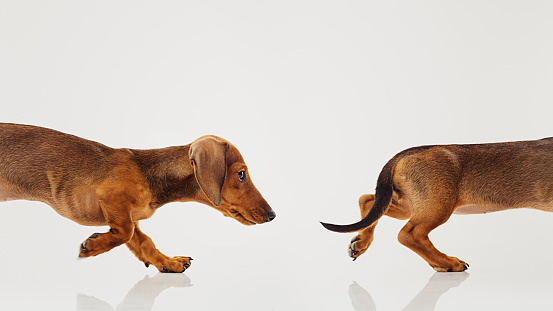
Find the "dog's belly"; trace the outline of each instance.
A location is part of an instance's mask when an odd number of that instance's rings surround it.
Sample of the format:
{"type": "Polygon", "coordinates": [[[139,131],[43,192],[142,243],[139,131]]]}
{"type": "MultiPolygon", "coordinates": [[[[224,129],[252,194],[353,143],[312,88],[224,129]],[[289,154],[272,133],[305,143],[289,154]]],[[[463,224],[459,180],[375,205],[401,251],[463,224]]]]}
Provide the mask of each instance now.
{"type": "Polygon", "coordinates": [[[475,214],[483,214],[492,212],[501,211],[507,209],[509,209],[497,205],[487,204],[469,204],[465,205],[461,205],[455,209],[454,214],[466,215],[475,214]]]}
{"type": "Polygon", "coordinates": [[[101,210],[96,196],[94,192],[84,193],[76,197],[50,198],[44,199],[27,194],[20,190],[16,187],[5,181],[0,178],[0,202],[18,200],[40,201],[49,205],[59,214],[64,217],[74,221],[82,225],[97,226],[106,225],[107,223],[101,210]]]}
{"type": "Polygon", "coordinates": [[[18,196],[19,191],[18,190],[18,189],[6,180],[4,178],[0,177],[0,202],[23,199],[18,196]]]}
{"type": "Polygon", "coordinates": [[[12,193],[13,191],[5,184],[0,179],[0,202],[9,201],[14,199],[12,193]]]}
{"type": "Polygon", "coordinates": [[[475,214],[483,214],[493,212],[506,210],[511,209],[526,208],[539,210],[549,212],[553,212],[553,202],[549,203],[539,202],[540,203],[528,204],[521,206],[512,206],[508,207],[496,205],[488,204],[470,204],[459,206],[454,212],[454,214],[466,215],[475,214]]]}
{"type": "Polygon", "coordinates": [[[95,193],[90,191],[71,197],[66,197],[62,199],[56,200],[53,202],[45,202],[48,204],[59,214],[79,224],[89,226],[97,226],[106,225],[107,223],[104,216],[95,193]]]}
{"type": "Polygon", "coordinates": [[[21,189],[0,177],[0,202],[16,200],[34,200],[36,201],[37,200],[29,195],[25,195],[23,191],[19,190],[21,189]]]}

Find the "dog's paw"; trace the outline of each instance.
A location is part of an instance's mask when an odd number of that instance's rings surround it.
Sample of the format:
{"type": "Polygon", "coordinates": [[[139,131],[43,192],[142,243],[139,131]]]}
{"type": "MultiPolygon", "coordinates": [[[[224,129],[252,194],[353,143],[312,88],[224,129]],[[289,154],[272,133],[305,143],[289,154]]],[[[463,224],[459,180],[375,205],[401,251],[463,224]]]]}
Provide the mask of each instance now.
{"type": "Polygon", "coordinates": [[[94,233],[82,243],[81,242],[79,256],[81,258],[83,258],[97,255],[98,252],[95,249],[93,245],[94,244],[93,240],[95,240],[101,234],[99,233],[94,233]]]}
{"type": "Polygon", "coordinates": [[[461,272],[466,270],[469,268],[469,264],[455,257],[448,256],[449,261],[451,262],[447,265],[442,267],[438,266],[431,265],[435,271],[440,272],[461,272]]]}
{"type": "MultiPolygon", "coordinates": [[[[178,256],[172,257],[174,258],[167,257],[162,260],[161,263],[155,265],[159,272],[166,273],[182,273],[191,266],[191,261],[194,260],[190,257],[178,256]]],[[[150,264],[146,262],[145,264],[147,268],[150,264]]]]}
{"type": "Polygon", "coordinates": [[[358,235],[353,238],[348,246],[348,254],[354,261],[361,255],[366,252],[372,241],[372,239],[368,239],[364,238],[360,235],[358,235]]]}

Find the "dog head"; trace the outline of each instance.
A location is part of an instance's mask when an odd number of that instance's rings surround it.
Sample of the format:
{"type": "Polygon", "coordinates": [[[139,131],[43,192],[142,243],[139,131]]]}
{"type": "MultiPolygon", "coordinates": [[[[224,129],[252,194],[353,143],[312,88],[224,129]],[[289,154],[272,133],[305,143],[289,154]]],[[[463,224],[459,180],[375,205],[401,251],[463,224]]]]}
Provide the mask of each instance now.
{"type": "Polygon", "coordinates": [[[193,142],[190,147],[189,154],[191,163],[194,169],[195,176],[202,193],[208,199],[204,201],[227,216],[235,219],[245,225],[259,224],[271,221],[277,216],[256,188],[252,182],[246,165],[237,148],[224,139],[214,136],[204,136],[193,142]]]}

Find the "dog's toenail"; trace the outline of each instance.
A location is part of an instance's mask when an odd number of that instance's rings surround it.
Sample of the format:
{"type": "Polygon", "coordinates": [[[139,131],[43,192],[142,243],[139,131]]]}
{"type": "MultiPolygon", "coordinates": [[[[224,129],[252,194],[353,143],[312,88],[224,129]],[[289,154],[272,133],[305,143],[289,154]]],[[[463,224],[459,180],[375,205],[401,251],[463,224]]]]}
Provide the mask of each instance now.
{"type": "Polygon", "coordinates": [[[187,268],[191,265],[185,262],[184,264],[183,262],[183,266],[187,268]]]}
{"type": "Polygon", "coordinates": [[[87,253],[88,251],[88,249],[84,247],[81,249],[82,254],[83,253],[87,253]]]}
{"type": "Polygon", "coordinates": [[[353,243],[360,240],[359,236],[355,236],[351,241],[351,243],[353,243]]]}
{"type": "Polygon", "coordinates": [[[351,243],[350,249],[354,251],[355,251],[355,243],[351,243]]]}
{"type": "Polygon", "coordinates": [[[189,260],[192,261],[194,259],[191,257],[189,257],[189,260]]]}
{"type": "Polygon", "coordinates": [[[93,234],[88,238],[92,238],[93,239],[98,237],[99,235],[99,233],[95,233],[93,234]]]}
{"type": "Polygon", "coordinates": [[[452,272],[453,271],[452,268],[450,268],[446,271],[448,272],[452,272]]]}
{"type": "Polygon", "coordinates": [[[163,271],[164,272],[168,272],[168,270],[164,265],[162,269],[163,271]]]}
{"type": "Polygon", "coordinates": [[[357,261],[355,260],[359,257],[355,257],[354,256],[353,261],[357,261]]]}
{"type": "Polygon", "coordinates": [[[464,270],[467,270],[468,268],[468,264],[465,264],[464,266],[464,270]]]}
{"type": "Polygon", "coordinates": [[[147,268],[148,268],[150,264],[147,262],[144,263],[147,268]]]}

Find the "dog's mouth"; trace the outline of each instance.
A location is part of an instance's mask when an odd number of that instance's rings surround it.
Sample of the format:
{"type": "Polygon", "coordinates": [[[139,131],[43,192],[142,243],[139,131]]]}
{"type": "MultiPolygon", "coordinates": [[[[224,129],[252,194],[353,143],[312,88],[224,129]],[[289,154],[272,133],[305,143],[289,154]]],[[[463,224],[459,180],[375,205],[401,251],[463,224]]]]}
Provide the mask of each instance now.
{"type": "Polygon", "coordinates": [[[230,216],[238,221],[243,224],[249,226],[254,225],[257,223],[247,219],[246,217],[236,210],[235,211],[234,209],[229,211],[230,216]]]}

